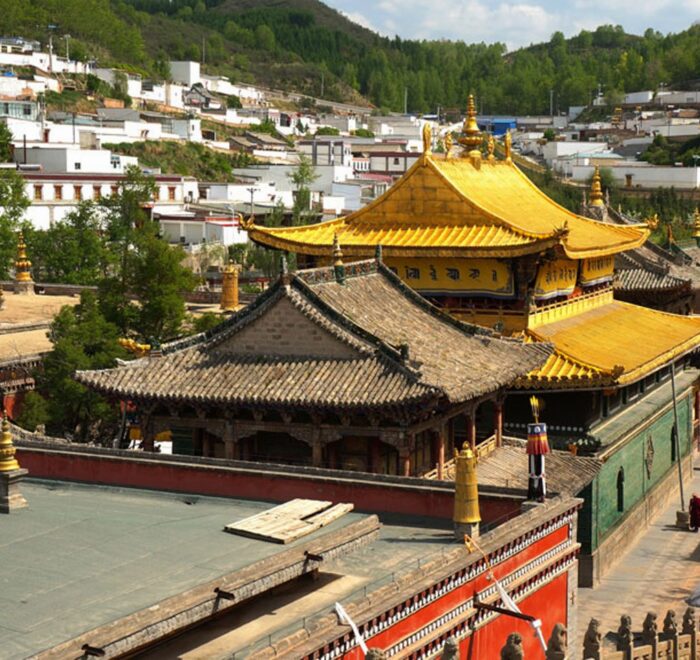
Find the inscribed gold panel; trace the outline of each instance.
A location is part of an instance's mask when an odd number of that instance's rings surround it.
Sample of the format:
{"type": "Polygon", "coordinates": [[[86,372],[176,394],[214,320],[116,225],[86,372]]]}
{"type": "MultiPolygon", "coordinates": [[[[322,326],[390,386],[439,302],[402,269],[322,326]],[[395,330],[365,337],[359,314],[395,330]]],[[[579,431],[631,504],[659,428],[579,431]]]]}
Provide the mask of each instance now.
{"type": "Polygon", "coordinates": [[[614,267],[614,255],[601,257],[591,258],[582,260],[582,264],[580,281],[583,286],[589,286],[610,281],[613,279],[614,267]]]}
{"type": "Polygon", "coordinates": [[[514,279],[510,263],[493,259],[423,258],[385,258],[385,264],[407,284],[422,293],[433,294],[462,292],[468,295],[501,298],[511,298],[515,296],[514,279]]]}
{"type": "Polygon", "coordinates": [[[576,284],[578,269],[578,262],[575,260],[563,259],[557,259],[540,265],[536,278],[534,294],[536,299],[540,300],[544,300],[555,297],[570,295],[574,290],[576,284]]]}

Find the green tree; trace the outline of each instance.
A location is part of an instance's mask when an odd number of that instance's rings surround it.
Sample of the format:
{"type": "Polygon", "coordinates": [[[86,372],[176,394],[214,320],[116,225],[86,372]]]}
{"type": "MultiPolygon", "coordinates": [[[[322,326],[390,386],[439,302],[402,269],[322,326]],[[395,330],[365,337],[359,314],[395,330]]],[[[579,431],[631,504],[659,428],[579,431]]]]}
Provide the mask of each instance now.
{"type": "Polygon", "coordinates": [[[21,412],[17,419],[15,420],[17,424],[23,428],[33,432],[41,425],[46,425],[50,418],[49,406],[47,401],[38,391],[29,391],[23,399],[21,412]]]}
{"type": "Polygon", "coordinates": [[[108,267],[109,257],[100,219],[95,204],[89,201],[84,201],[71,213],[45,231],[34,230],[27,232],[26,240],[33,264],[35,279],[39,281],[83,285],[96,285],[104,277],[108,267]]]}
{"type": "Polygon", "coordinates": [[[315,169],[311,161],[305,154],[301,154],[299,158],[299,165],[287,176],[296,187],[293,211],[293,220],[294,224],[306,224],[309,216],[311,195],[310,186],[320,175],[316,173],[315,169]]]}
{"type": "Polygon", "coordinates": [[[13,149],[12,142],[13,136],[11,131],[5,122],[0,122],[0,162],[11,162],[13,159],[13,149]]]}
{"type": "Polygon", "coordinates": [[[269,26],[263,24],[258,26],[255,31],[255,41],[257,47],[266,51],[271,52],[275,50],[276,42],[275,35],[269,26]]]}
{"type": "Polygon", "coordinates": [[[16,254],[17,232],[24,214],[30,203],[25,193],[25,183],[23,177],[15,170],[0,170],[0,278],[7,279],[16,254]]]}
{"type": "Polygon", "coordinates": [[[37,383],[39,392],[46,402],[45,408],[36,400],[34,414],[38,411],[46,417],[47,433],[57,435],[71,434],[77,441],[99,440],[109,436],[107,429],[114,426],[117,418],[116,410],[100,396],[76,381],[72,375],[78,370],[100,369],[113,367],[117,358],[128,357],[118,343],[118,328],[104,319],[100,311],[94,293],[87,291],[82,293],[80,303],[74,307],[64,306],[53,321],[49,334],[53,347],[43,362],[43,368],[37,375],[37,383]]]}

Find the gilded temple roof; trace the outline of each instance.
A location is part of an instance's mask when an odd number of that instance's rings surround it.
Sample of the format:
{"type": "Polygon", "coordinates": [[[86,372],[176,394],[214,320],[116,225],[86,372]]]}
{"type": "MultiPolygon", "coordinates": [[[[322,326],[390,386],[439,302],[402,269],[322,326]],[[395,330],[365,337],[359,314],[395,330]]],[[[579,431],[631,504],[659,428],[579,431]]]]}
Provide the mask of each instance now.
{"type": "Polygon", "coordinates": [[[623,385],[635,382],[685,354],[700,347],[700,317],[680,316],[610,299],[607,303],[579,314],[526,330],[529,340],[553,343],[556,349],[543,365],[517,381],[520,387],[538,389],[542,388],[601,387],[623,385]]]}
{"type": "Polygon", "coordinates": [[[367,206],[342,218],[308,226],[273,228],[252,225],[248,227],[250,238],[261,244],[298,253],[329,256],[336,234],[346,255],[371,255],[376,245],[382,245],[386,256],[420,256],[511,257],[538,252],[559,244],[569,258],[587,258],[608,255],[634,248],[644,243],[649,233],[645,227],[604,223],[580,216],[563,208],[544,194],[510,161],[454,157],[425,153],[394,186],[367,206]]]}
{"type": "Polygon", "coordinates": [[[421,406],[441,399],[452,402],[466,401],[506,386],[544,362],[552,349],[548,344],[527,345],[519,340],[498,338],[493,332],[460,322],[439,311],[405,285],[384,266],[371,260],[345,266],[346,278],[342,285],[335,281],[333,268],[321,268],[284,276],[253,303],[207,333],[163,346],[163,356],[143,358],[113,369],[77,372],[76,379],[97,391],[126,398],[157,400],[166,403],[182,401],[204,404],[327,408],[332,409],[421,406]]]}

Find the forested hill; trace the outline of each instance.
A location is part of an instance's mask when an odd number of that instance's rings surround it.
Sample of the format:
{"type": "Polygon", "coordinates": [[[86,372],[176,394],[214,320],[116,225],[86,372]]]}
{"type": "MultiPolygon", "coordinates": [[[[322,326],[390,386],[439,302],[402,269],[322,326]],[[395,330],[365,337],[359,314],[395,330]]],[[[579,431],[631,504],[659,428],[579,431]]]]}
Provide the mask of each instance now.
{"type": "Polygon", "coordinates": [[[243,80],[337,100],[358,100],[360,95],[379,107],[402,111],[406,91],[409,111],[421,112],[464,105],[466,93],[471,90],[479,96],[480,111],[487,113],[540,113],[549,111],[550,90],[554,90],[555,106],[563,110],[570,105],[585,105],[600,82],[611,103],[616,102],[622,92],[657,88],[660,82],[684,86],[693,85],[700,69],[700,25],[694,25],[684,32],[665,36],[649,28],[643,36],[626,35],[619,26],[603,26],[568,39],[556,32],[549,42],[507,53],[504,45],[467,44],[460,42],[387,39],[355,24],[317,0],[48,0],[0,0],[3,9],[2,32],[47,40],[45,25],[56,24],[56,37],[69,33],[73,57],[97,56],[102,64],[125,65],[150,76],[167,77],[167,59],[205,59],[208,71],[243,80]]]}

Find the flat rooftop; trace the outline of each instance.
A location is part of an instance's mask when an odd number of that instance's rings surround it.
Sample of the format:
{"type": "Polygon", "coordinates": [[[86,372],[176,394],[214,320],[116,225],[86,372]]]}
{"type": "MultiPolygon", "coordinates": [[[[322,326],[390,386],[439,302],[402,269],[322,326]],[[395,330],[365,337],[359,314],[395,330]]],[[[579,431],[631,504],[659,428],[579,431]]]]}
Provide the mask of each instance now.
{"type": "Polygon", "coordinates": [[[185,591],[243,569],[255,563],[346,527],[368,517],[357,513],[349,513],[325,527],[291,544],[280,545],[224,533],[224,525],[275,506],[262,502],[27,479],[20,487],[30,507],[0,518],[0,563],[4,568],[0,577],[0,631],[3,660],[21,659],[148,607],[185,591]]]}
{"type": "Polygon", "coordinates": [[[79,296],[43,295],[18,295],[8,291],[3,291],[3,304],[0,310],[0,330],[4,330],[8,325],[37,323],[43,321],[49,324],[64,305],[74,306],[80,302],[79,296]]]}

